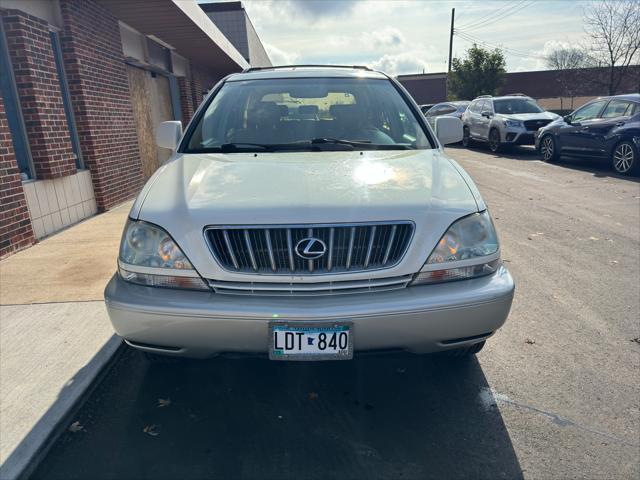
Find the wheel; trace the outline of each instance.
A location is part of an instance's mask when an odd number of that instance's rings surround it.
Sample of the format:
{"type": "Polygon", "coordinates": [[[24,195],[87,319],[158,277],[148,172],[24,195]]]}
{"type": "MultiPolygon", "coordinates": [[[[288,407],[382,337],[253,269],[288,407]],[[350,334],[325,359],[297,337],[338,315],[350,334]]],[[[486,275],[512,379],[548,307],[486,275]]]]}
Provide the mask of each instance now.
{"type": "Polygon", "coordinates": [[[465,148],[469,148],[471,145],[472,139],[471,141],[470,135],[470,131],[468,127],[464,125],[463,130],[463,135],[462,144],[465,148]]]}
{"type": "Polygon", "coordinates": [[[556,148],[555,141],[551,134],[547,134],[541,138],[540,143],[540,154],[543,161],[548,162],[555,162],[558,158],[558,153],[556,148]]]}
{"type": "Polygon", "coordinates": [[[633,143],[629,141],[622,141],[614,148],[612,156],[612,165],[615,171],[620,174],[627,175],[637,168],[638,158],[638,153],[635,149],[633,143]]]}
{"type": "Polygon", "coordinates": [[[464,348],[454,349],[447,351],[447,356],[459,358],[460,357],[468,357],[476,354],[482,350],[487,340],[483,340],[483,341],[464,348]]]}
{"type": "Polygon", "coordinates": [[[495,153],[499,152],[502,146],[502,145],[500,141],[500,134],[498,130],[494,128],[490,130],[489,137],[489,146],[491,151],[495,153]]]}

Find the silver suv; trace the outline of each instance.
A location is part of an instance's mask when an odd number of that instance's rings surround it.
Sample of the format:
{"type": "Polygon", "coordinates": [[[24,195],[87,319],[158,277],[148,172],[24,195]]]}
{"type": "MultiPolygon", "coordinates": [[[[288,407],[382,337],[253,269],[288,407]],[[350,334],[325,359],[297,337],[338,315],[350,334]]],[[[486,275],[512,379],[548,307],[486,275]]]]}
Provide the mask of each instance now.
{"type": "Polygon", "coordinates": [[[496,152],[506,145],[534,145],[534,132],[560,117],[556,114],[544,111],[532,98],[519,94],[506,96],[494,97],[487,95],[476,98],[468,107],[462,117],[463,125],[463,146],[468,147],[472,141],[488,142],[491,151],[496,152]]]}
{"type": "Polygon", "coordinates": [[[132,207],[121,243],[117,272],[105,290],[106,307],[116,332],[130,345],[147,353],[204,358],[224,353],[262,353],[274,360],[347,360],[357,351],[400,349],[418,353],[450,351],[455,355],[474,355],[505,322],[513,299],[514,282],[500,259],[499,241],[487,207],[470,177],[444,152],[443,145],[462,140],[462,124],[458,118],[440,116],[431,130],[413,99],[394,78],[365,68],[296,66],[253,69],[224,78],[203,102],[183,135],[181,122],[164,122],[157,131],[157,145],[174,151],[172,156],[151,178],[132,207]]]}

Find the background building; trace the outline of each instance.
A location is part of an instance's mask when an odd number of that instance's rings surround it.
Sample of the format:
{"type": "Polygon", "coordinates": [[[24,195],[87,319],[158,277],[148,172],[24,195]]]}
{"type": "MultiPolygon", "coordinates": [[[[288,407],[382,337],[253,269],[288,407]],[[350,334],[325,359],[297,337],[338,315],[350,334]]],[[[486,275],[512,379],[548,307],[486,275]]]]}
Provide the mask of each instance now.
{"type": "Polygon", "coordinates": [[[247,68],[254,54],[261,64],[270,64],[263,47],[240,5],[248,34],[248,50],[243,54],[220,30],[194,0],[0,0],[0,80],[2,91],[0,98],[0,258],[32,244],[36,240],[135,196],[145,181],[171,153],[155,146],[154,133],[159,122],[179,119],[186,124],[209,89],[225,75],[247,68]]]}
{"type": "Polygon", "coordinates": [[[207,15],[230,41],[235,47],[252,66],[258,67],[271,66],[271,62],[241,2],[236,2],[214,3],[203,3],[199,5],[207,15]]]}
{"type": "MultiPolygon", "coordinates": [[[[514,72],[505,74],[505,82],[501,90],[501,94],[516,93],[523,93],[537,100],[543,108],[557,112],[571,110],[596,97],[608,95],[607,87],[601,76],[606,76],[608,70],[604,68],[575,70],[514,72]]],[[[446,100],[446,73],[433,73],[427,74],[399,75],[398,79],[411,94],[418,104],[440,103],[446,100]]],[[[631,68],[619,88],[619,93],[634,93],[640,91],[640,65],[631,68]]]]}

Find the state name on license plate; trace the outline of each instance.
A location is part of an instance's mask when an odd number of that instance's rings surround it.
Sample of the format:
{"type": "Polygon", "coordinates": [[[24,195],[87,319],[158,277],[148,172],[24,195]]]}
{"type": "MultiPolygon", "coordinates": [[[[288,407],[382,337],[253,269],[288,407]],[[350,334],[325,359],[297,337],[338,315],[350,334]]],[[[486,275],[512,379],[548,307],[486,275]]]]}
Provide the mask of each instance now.
{"type": "Polygon", "coordinates": [[[340,322],[318,322],[310,323],[288,322],[273,322],[269,323],[270,338],[269,359],[274,360],[347,360],[353,357],[352,322],[338,321],[340,322]]]}

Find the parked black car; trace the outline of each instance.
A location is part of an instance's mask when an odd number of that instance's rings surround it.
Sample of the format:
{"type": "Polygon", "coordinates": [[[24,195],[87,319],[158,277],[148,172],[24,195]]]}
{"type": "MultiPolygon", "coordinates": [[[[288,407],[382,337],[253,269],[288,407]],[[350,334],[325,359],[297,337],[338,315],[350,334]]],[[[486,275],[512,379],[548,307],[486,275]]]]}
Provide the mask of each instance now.
{"type": "Polygon", "coordinates": [[[552,162],[558,159],[560,155],[590,157],[609,160],[614,170],[621,174],[628,174],[638,169],[640,149],[640,93],[600,98],[589,102],[563,118],[557,120],[538,130],[536,137],[536,147],[544,161],[552,162]]]}

